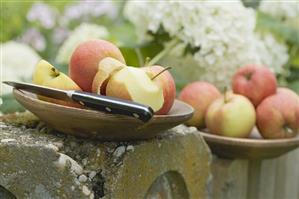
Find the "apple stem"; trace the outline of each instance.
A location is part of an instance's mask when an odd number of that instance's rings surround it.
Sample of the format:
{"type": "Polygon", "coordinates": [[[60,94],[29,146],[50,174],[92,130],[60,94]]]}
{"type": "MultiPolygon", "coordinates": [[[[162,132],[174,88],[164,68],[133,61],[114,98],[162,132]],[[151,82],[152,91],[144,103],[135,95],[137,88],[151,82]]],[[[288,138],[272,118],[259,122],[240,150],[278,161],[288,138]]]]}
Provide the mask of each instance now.
{"type": "Polygon", "coordinates": [[[138,59],[139,64],[141,67],[144,62],[142,54],[140,48],[136,48],[135,51],[136,54],[138,59]]]}
{"type": "Polygon", "coordinates": [[[173,49],[179,42],[179,41],[177,38],[173,40],[160,52],[147,63],[146,66],[151,66],[155,64],[159,61],[172,50],[173,50],[173,49]]]}
{"type": "Polygon", "coordinates": [[[55,77],[59,76],[60,72],[55,68],[54,67],[50,69],[54,72],[55,77]]]}
{"type": "Polygon", "coordinates": [[[226,85],[224,88],[224,103],[227,103],[228,101],[228,88],[226,85]]]}
{"type": "Polygon", "coordinates": [[[150,66],[148,64],[150,61],[151,60],[150,57],[146,57],[145,61],[144,66],[150,66]]]}
{"type": "Polygon", "coordinates": [[[165,68],[158,73],[153,77],[150,79],[153,80],[164,72],[171,69],[171,67],[167,67],[165,68]]]}

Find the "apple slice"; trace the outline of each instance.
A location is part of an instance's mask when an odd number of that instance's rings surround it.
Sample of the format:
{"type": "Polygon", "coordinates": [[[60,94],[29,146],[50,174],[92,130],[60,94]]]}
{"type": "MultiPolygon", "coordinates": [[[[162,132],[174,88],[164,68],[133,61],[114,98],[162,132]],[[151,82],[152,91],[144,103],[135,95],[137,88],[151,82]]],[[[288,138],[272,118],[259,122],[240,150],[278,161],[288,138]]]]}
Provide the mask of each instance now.
{"type": "Polygon", "coordinates": [[[111,75],[125,67],[126,65],[119,61],[111,57],[107,57],[100,61],[98,68],[98,71],[95,76],[93,80],[92,87],[92,92],[100,94],[105,95],[105,91],[108,81],[111,76],[111,75]]]}
{"type": "Polygon", "coordinates": [[[129,67],[125,67],[111,76],[110,80],[108,82],[106,90],[106,94],[109,96],[118,97],[124,99],[129,100],[150,106],[155,112],[159,110],[163,105],[164,100],[162,87],[158,85],[152,80],[150,78],[148,74],[143,70],[139,68],[129,67]]]}
{"type": "MultiPolygon", "coordinates": [[[[44,86],[65,90],[81,90],[81,89],[73,80],[63,73],[58,70],[53,66],[45,60],[41,60],[36,66],[33,76],[33,83],[44,86]]],[[[68,102],[51,98],[42,96],[38,96],[39,99],[46,101],[63,105],[78,107],[82,107],[80,105],[76,103],[68,102]]]]}

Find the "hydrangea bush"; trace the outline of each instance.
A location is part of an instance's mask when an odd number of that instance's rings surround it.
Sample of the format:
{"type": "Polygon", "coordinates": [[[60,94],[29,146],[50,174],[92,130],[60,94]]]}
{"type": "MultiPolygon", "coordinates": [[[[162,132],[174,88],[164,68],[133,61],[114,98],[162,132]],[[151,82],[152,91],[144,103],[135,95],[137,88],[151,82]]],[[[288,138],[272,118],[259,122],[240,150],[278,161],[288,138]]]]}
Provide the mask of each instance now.
{"type": "MultiPolygon", "coordinates": [[[[157,2],[147,1],[129,1],[125,8],[125,15],[135,26],[140,41],[152,40],[154,34],[160,34],[161,30],[166,32],[172,40],[178,39],[181,47],[172,50],[164,60],[163,64],[170,64],[175,67],[175,72],[180,75],[180,78],[190,81],[197,80],[205,80],[214,83],[220,87],[229,85],[231,76],[237,68],[249,63],[263,64],[268,66],[274,71],[278,73],[282,72],[282,67],[288,60],[287,48],[284,44],[276,40],[271,33],[261,34],[255,32],[256,18],[255,11],[250,8],[245,8],[240,1],[229,2],[209,1],[184,2],[182,1],[161,1],[157,2]],[[170,61],[179,56],[180,61],[178,64],[170,61]],[[192,61],[192,64],[184,64],[184,60],[192,61]],[[190,49],[187,55],[191,55],[186,57],[186,49],[190,49]],[[156,14],[151,13],[154,9],[156,14]]],[[[166,46],[168,41],[164,41],[166,46]]]]}

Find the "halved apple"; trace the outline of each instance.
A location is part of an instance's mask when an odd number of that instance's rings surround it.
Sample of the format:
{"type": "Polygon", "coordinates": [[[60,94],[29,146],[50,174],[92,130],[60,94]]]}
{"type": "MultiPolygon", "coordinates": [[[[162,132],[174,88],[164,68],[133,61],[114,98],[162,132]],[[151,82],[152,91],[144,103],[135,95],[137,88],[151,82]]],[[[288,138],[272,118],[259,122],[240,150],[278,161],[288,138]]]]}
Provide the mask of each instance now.
{"type": "Polygon", "coordinates": [[[106,91],[106,95],[120,98],[124,99],[129,100],[150,106],[154,111],[158,111],[162,107],[164,102],[163,91],[162,87],[156,84],[149,76],[145,71],[139,68],[129,67],[125,67],[112,75],[107,84],[106,91]]]}
{"type": "Polygon", "coordinates": [[[119,61],[111,57],[107,57],[100,61],[98,68],[98,71],[95,76],[93,80],[92,87],[92,92],[105,95],[105,92],[106,86],[110,77],[116,72],[120,70],[126,66],[126,65],[119,61]]]}
{"type": "MultiPolygon", "coordinates": [[[[58,70],[48,62],[44,60],[41,60],[41,61],[37,63],[33,76],[33,83],[36,84],[49,87],[54,88],[65,90],[81,90],[81,89],[73,80],[63,73],[58,70]]],[[[50,102],[69,106],[81,107],[82,106],[76,103],[68,102],[51,98],[42,96],[38,96],[39,99],[50,102]]]]}

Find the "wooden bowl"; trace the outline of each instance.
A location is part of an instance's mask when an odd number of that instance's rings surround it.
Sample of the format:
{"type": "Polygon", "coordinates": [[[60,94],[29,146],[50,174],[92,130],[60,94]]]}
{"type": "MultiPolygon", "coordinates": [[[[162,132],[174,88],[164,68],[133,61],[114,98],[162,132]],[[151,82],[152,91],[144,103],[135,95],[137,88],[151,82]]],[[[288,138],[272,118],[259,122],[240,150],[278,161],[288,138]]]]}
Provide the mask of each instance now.
{"type": "Polygon", "coordinates": [[[213,153],[221,157],[229,158],[248,159],[263,159],[274,158],[284,154],[298,147],[299,147],[299,135],[293,138],[279,139],[263,139],[260,135],[256,128],[254,129],[249,138],[234,138],[221,136],[208,133],[202,131],[201,134],[204,138],[206,142],[207,142],[213,153]]]}
{"type": "Polygon", "coordinates": [[[155,115],[149,122],[145,123],[133,118],[120,115],[106,114],[106,113],[93,110],[70,107],[44,101],[37,99],[35,94],[15,89],[14,89],[13,93],[17,101],[43,121],[48,124],[52,128],[64,133],[82,137],[98,139],[100,140],[115,141],[135,140],[152,138],[159,134],[164,133],[166,130],[176,126],[190,119],[193,113],[193,108],[190,106],[178,100],[176,100],[168,115],[155,115]]]}

